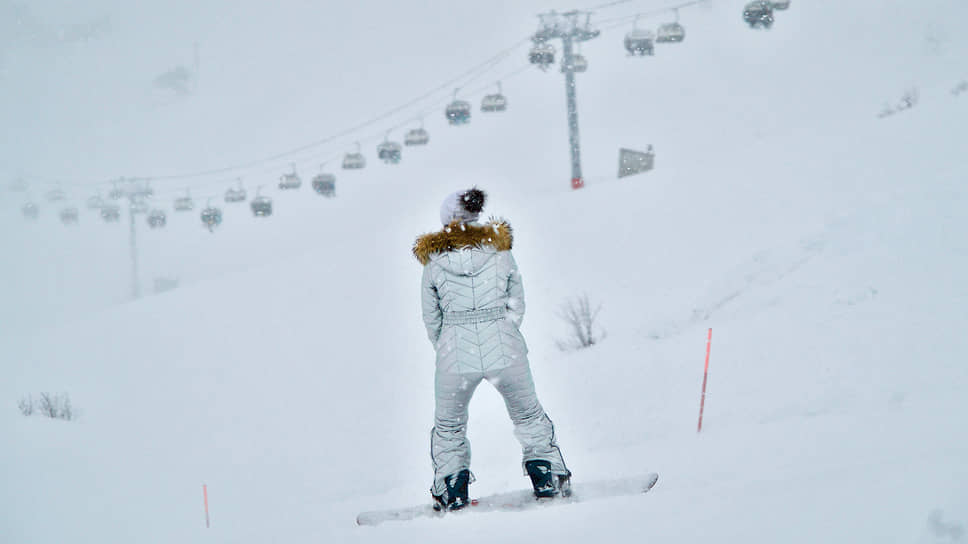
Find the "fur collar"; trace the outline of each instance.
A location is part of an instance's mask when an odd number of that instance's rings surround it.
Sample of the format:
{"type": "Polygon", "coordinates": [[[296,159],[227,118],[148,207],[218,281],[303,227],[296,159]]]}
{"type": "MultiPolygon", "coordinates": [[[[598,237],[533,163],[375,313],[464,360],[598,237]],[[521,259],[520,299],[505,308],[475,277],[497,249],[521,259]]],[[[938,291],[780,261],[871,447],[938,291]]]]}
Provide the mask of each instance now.
{"type": "Polygon", "coordinates": [[[458,221],[454,221],[440,231],[423,235],[417,238],[411,251],[421,264],[426,265],[433,254],[456,250],[467,247],[477,247],[490,246],[499,251],[511,250],[513,239],[512,229],[506,221],[493,219],[482,225],[462,224],[458,221]]]}

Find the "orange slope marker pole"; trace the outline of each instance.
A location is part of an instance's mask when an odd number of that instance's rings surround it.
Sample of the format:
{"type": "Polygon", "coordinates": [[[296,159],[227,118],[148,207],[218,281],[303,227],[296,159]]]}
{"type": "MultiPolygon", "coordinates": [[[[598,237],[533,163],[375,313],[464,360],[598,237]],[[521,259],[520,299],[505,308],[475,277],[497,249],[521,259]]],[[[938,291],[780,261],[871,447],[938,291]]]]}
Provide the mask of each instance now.
{"type": "Polygon", "coordinates": [[[207,485],[203,483],[203,492],[205,512],[206,528],[210,528],[209,510],[208,503],[207,485]]]}
{"type": "Polygon", "coordinates": [[[703,377],[701,400],[698,423],[697,432],[701,432],[705,398],[708,374],[709,361],[710,357],[712,329],[710,328],[708,331],[706,356],[705,358],[704,379],[703,377]]]}

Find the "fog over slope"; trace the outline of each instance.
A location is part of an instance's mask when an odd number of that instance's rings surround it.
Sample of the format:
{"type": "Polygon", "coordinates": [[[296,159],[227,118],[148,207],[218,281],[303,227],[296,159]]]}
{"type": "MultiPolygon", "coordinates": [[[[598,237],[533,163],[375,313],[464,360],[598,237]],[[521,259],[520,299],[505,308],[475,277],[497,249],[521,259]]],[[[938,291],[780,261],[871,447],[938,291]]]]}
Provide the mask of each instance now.
{"type": "MultiPolygon", "coordinates": [[[[963,424],[968,286],[963,149],[968,96],[950,92],[965,78],[967,5],[954,1],[793,2],[769,32],[750,31],[739,18],[743,2],[715,1],[679,13],[688,34],[683,44],[658,46],[655,58],[626,58],[621,43],[627,24],[581,46],[590,70],[577,76],[586,189],[570,190],[563,79],[557,71],[527,70],[502,82],[510,107],[504,114],[475,114],[467,127],[448,127],[439,106],[424,119],[432,141],[425,149],[406,148],[400,165],[381,165],[373,153],[386,128],[415,117],[411,109],[329,144],[235,172],[152,183],[169,225],[155,232],[138,220],[140,283],[147,292],[156,277],[179,278],[178,290],[132,301],[127,214],[114,226],[82,207],[85,199],[115,176],[161,176],[238,165],[312,143],[420,95],[534,32],[537,13],[557,6],[535,2],[414,4],[369,1],[336,8],[300,3],[174,2],[0,3],[0,14],[29,12],[31,22],[3,34],[0,115],[9,129],[0,133],[0,345],[6,378],[0,381],[0,434],[13,438],[0,451],[0,532],[14,542],[534,541],[644,538],[682,542],[950,541],[968,524],[963,424]],[[511,220],[529,308],[523,325],[540,397],[555,421],[566,459],[579,480],[657,470],[660,485],[646,497],[567,506],[523,514],[469,515],[361,530],[352,523],[358,511],[415,504],[428,499],[433,356],[419,321],[419,266],[408,252],[415,235],[438,228],[437,209],[446,193],[477,184],[490,192],[487,211],[511,220]],[[563,300],[584,292],[601,305],[606,340],[588,351],[562,353],[554,345],[567,331],[556,313],[563,300]],[[360,173],[338,170],[336,199],[315,195],[307,183],[322,161],[352,149],[359,138],[371,164],[360,173]],[[80,417],[71,423],[19,415],[17,401],[44,391],[69,393],[80,417]],[[274,198],[275,214],[266,219],[220,201],[235,175],[274,198]],[[177,215],[169,203],[189,186],[200,207],[209,196],[226,212],[223,224],[210,234],[193,213],[177,215]],[[653,144],[658,155],[654,172],[615,180],[617,149],[653,144]],[[154,78],[180,65],[192,67],[195,43],[200,54],[197,90],[184,97],[153,87],[154,78]],[[56,185],[58,180],[82,211],[79,225],[64,227],[42,195],[56,185]],[[714,330],[705,430],[695,435],[706,330],[714,330]],[[916,86],[921,100],[915,108],[878,120],[881,108],[916,86]],[[293,159],[304,179],[301,190],[282,193],[274,185],[293,159]],[[37,222],[26,222],[18,210],[28,196],[41,206],[37,222]],[[211,492],[212,529],[203,526],[201,483],[211,492]],[[7,191],[7,183],[20,174],[30,181],[29,195],[7,191]],[[87,40],[63,40],[64,31],[79,26],[93,33],[87,40]]],[[[484,385],[470,408],[476,495],[523,487],[518,450],[499,397],[484,385]]],[[[468,87],[478,89],[526,64],[526,44],[468,87]]],[[[665,6],[645,0],[602,10],[598,20],[665,6]]]]}

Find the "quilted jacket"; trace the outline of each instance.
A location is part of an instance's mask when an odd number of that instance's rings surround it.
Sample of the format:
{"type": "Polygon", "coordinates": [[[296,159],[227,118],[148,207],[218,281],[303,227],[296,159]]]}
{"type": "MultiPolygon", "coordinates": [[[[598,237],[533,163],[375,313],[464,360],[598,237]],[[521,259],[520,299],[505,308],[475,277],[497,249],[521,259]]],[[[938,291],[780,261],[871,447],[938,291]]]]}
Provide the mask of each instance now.
{"type": "Polygon", "coordinates": [[[519,329],[525,310],[524,296],[521,277],[511,251],[513,238],[510,225],[503,221],[491,221],[485,224],[453,222],[441,231],[418,237],[412,252],[424,266],[422,278],[422,313],[428,336],[437,351],[437,371],[457,373],[491,371],[512,365],[516,361],[526,363],[527,347],[519,329]]]}

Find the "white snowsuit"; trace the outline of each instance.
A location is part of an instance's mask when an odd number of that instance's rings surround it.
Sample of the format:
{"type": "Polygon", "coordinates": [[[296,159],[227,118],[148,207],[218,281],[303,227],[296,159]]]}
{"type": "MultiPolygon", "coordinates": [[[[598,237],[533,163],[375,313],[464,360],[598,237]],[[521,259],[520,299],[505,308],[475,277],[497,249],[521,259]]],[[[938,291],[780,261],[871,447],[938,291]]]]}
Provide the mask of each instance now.
{"type": "Polygon", "coordinates": [[[445,478],[470,467],[471,453],[466,434],[469,402],[478,384],[486,378],[501,393],[514,426],[514,432],[522,446],[523,461],[549,460],[553,474],[569,475],[556,442],[553,424],[538,401],[527,357],[527,347],[519,328],[525,308],[521,276],[510,250],[512,238],[508,223],[462,224],[455,222],[439,232],[426,235],[417,240],[413,252],[424,265],[422,280],[422,312],[428,335],[436,350],[435,392],[436,396],[435,419],[431,437],[431,453],[435,475],[432,493],[439,496],[445,492],[445,478]]]}

